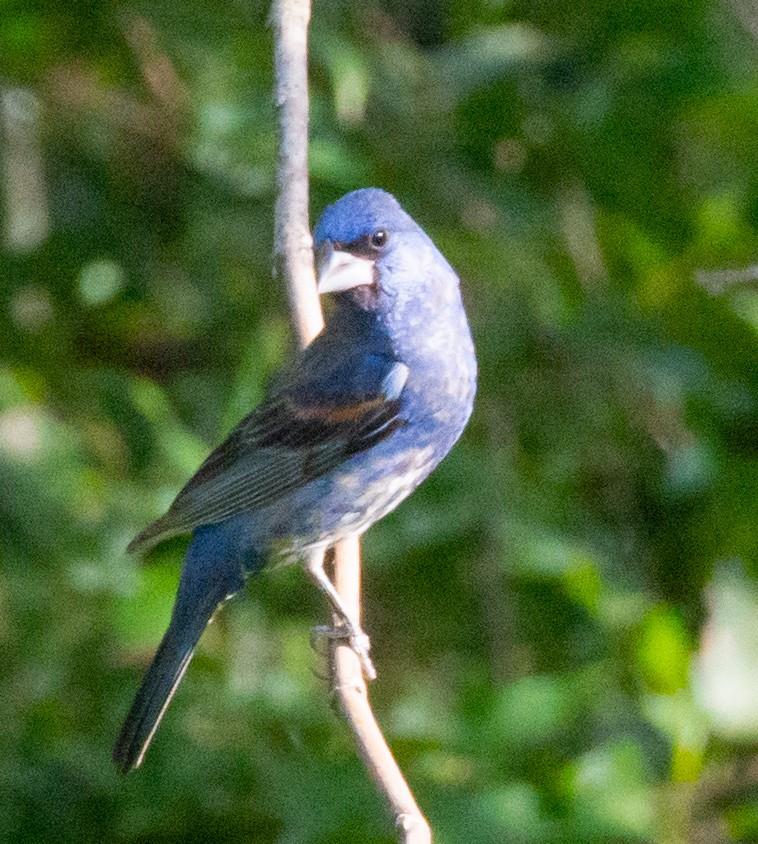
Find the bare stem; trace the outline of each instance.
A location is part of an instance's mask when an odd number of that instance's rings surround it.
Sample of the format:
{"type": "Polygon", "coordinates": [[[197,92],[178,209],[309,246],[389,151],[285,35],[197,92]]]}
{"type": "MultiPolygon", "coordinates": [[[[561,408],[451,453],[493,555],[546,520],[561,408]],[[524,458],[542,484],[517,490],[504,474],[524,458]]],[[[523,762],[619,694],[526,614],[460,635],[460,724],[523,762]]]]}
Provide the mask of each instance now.
{"type": "Polygon", "coordinates": [[[275,32],[275,102],[279,111],[279,146],[277,172],[277,196],[275,212],[274,250],[276,271],[283,276],[287,287],[293,323],[301,346],[305,347],[322,328],[323,318],[316,290],[313,256],[308,211],[308,133],[309,109],[307,71],[307,34],[310,15],[310,0],[275,0],[272,9],[272,21],[275,32]]]}
{"type": "MultiPolygon", "coordinates": [[[[274,0],[272,18],[275,34],[275,98],[279,111],[280,138],[277,174],[278,191],[275,214],[275,265],[287,285],[293,322],[301,346],[305,347],[322,328],[323,318],[316,290],[312,246],[308,216],[308,128],[307,29],[310,16],[310,0],[274,0]]],[[[349,646],[335,639],[330,655],[333,690],[354,733],[360,754],[374,782],[389,803],[402,844],[431,844],[431,831],[397,765],[372,712],[359,660],[349,646]]],[[[358,619],[360,607],[360,549],[358,537],[339,542],[335,549],[334,581],[336,589],[358,619]]]]}
{"type": "MultiPolygon", "coordinates": [[[[432,844],[431,830],[414,797],[384,737],[372,711],[359,659],[348,644],[335,640],[332,651],[331,672],[334,692],[338,699],[344,715],[354,733],[359,753],[373,780],[389,804],[398,832],[398,840],[404,844],[432,844]]],[[[343,599],[358,617],[360,606],[360,546],[358,536],[341,541],[335,548],[335,587],[343,599]]]]}
{"type": "Polygon", "coordinates": [[[739,20],[748,33],[755,39],[758,40],[758,0],[728,0],[728,4],[732,9],[739,20]]]}

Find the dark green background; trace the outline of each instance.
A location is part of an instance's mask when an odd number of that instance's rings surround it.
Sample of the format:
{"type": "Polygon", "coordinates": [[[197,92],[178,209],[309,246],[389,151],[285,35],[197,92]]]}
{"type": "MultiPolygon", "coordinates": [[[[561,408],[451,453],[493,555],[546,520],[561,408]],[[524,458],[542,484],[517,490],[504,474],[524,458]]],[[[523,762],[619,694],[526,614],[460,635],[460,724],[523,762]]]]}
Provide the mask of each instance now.
{"type": "MultiPolygon", "coordinates": [[[[441,842],[700,843],[758,840],[758,364],[758,298],[753,282],[708,274],[758,262],[758,46],[742,23],[758,25],[758,7],[683,0],[321,2],[316,2],[312,32],[312,213],[355,186],[378,185],[395,193],[460,272],[482,370],[475,414],[462,442],[425,487],[366,537],[365,613],[380,677],[370,690],[379,719],[441,842]]],[[[110,747],[170,611],[184,542],[172,540],[143,563],[124,554],[130,536],[159,514],[214,444],[257,400],[291,343],[285,296],[271,274],[275,134],[267,5],[257,2],[4,2],[0,3],[2,238],[0,265],[0,839],[16,842],[389,842],[393,832],[329,700],[323,660],[309,649],[309,628],[327,618],[323,600],[295,569],[261,577],[209,629],[141,771],[122,780],[110,764],[110,747]]]]}

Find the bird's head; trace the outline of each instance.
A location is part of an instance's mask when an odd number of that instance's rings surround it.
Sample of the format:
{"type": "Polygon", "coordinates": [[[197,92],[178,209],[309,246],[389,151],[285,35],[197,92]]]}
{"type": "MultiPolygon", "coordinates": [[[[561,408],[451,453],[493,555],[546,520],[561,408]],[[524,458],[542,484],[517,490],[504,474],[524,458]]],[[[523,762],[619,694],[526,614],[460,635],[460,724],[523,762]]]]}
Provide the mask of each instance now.
{"type": "Polygon", "coordinates": [[[422,261],[431,258],[449,267],[425,233],[402,208],[393,195],[379,189],[369,188],[350,192],[325,209],[314,230],[319,293],[345,294],[366,308],[383,300],[382,293],[392,299],[412,291],[406,289],[415,282],[420,284],[427,273],[420,271],[422,261]]]}

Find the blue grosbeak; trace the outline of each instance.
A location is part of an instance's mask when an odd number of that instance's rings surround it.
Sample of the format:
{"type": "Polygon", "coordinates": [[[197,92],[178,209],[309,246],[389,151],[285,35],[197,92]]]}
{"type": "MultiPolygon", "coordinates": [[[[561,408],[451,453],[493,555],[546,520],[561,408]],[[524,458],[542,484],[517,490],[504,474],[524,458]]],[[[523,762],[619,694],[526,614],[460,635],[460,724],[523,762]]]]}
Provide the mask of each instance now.
{"type": "Polygon", "coordinates": [[[476,380],[476,359],[456,275],[430,239],[388,192],[365,188],[346,195],[325,210],[314,231],[319,293],[332,294],[333,302],[323,330],[276,383],[263,401],[204,462],[165,514],[135,538],[128,550],[139,553],[172,534],[191,533],[170,625],[147,672],[115,746],[114,760],[123,772],[138,766],[188,665],[199,638],[218,608],[275,555],[287,562],[304,561],[309,575],[322,588],[344,623],[345,633],[371,673],[366,636],[341,602],[323,567],[325,550],[341,538],[362,532],[398,505],[440,462],[462,433],[472,409],[476,380]]]}

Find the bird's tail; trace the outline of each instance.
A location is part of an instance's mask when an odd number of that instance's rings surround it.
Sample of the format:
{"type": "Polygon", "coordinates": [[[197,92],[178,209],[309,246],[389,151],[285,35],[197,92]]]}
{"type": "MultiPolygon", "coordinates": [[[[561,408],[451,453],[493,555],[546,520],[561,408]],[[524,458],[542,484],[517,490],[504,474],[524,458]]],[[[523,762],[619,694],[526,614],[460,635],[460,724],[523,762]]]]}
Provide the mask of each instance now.
{"type": "Polygon", "coordinates": [[[220,536],[207,527],[197,531],[187,553],[171,622],[147,671],[114,747],[113,760],[124,774],[140,765],[164,714],[188,666],[201,635],[220,605],[243,587],[245,578],[242,571],[252,575],[261,569],[262,560],[247,560],[244,569],[232,547],[219,542],[220,536]]]}
{"type": "Polygon", "coordinates": [[[211,616],[198,619],[198,624],[191,630],[185,629],[179,630],[172,621],[146,674],[122,728],[114,749],[113,759],[123,774],[139,766],[167,707],[171,700],[189,664],[200,636],[211,616]]]}

